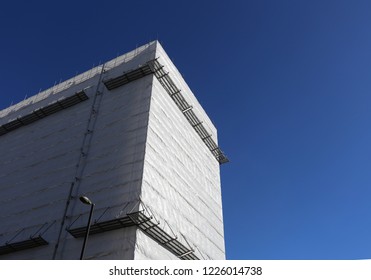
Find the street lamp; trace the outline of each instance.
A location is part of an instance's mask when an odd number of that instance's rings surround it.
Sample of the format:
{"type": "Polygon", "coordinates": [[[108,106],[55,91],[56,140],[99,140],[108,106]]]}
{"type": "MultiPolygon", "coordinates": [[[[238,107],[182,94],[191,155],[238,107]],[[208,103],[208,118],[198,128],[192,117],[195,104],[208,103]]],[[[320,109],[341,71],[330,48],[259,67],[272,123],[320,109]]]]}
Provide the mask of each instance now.
{"type": "Polygon", "coordinates": [[[91,223],[92,215],[94,208],[95,204],[93,203],[92,202],[88,197],[84,196],[80,196],[79,198],[81,202],[87,205],[91,205],[91,207],[88,222],[84,239],[83,246],[81,252],[80,260],[83,260],[86,244],[88,237],[90,229],[91,223]]]}

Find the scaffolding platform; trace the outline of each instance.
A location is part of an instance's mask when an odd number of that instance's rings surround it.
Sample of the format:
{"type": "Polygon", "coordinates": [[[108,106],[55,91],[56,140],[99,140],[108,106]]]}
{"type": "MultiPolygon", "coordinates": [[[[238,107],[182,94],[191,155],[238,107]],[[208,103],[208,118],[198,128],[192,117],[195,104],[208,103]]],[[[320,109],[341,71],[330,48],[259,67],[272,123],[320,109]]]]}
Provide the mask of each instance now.
{"type": "MultiPolygon", "coordinates": [[[[95,223],[91,225],[89,235],[92,235],[129,227],[136,226],[148,236],[179,258],[185,260],[196,260],[199,258],[194,253],[193,249],[189,248],[183,244],[175,237],[173,237],[159,227],[159,223],[153,222],[156,220],[152,215],[146,214],[146,210],[139,211],[127,214],[123,217],[95,223]]],[[[70,226],[67,230],[73,237],[80,238],[85,236],[87,227],[83,226],[84,227],[71,228],[70,226]]]]}
{"type": "MultiPolygon", "coordinates": [[[[134,226],[135,226],[135,224],[128,216],[124,216],[126,217],[99,222],[92,224],[90,228],[89,235],[92,235],[109,231],[127,227],[134,226]]],[[[86,232],[86,226],[82,227],[74,228],[68,228],[67,230],[73,237],[77,238],[84,237],[86,232]]]]}
{"type": "Polygon", "coordinates": [[[0,246],[0,255],[11,253],[19,251],[33,248],[50,244],[42,237],[49,229],[49,228],[55,224],[55,221],[54,221],[50,223],[47,222],[37,228],[36,232],[29,233],[31,229],[32,231],[35,227],[28,228],[24,228],[19,231],[9,240],[2,246],[0,246]]]}
{"type": "Polygon", "coordinates": [[[139,79],[145,76],[149,75],[153,73],[151,69],[148,65],[143,66],[131,71],[129,71],[117,77],[104,81],[103,82],[109,91],[110,90],[111,90],[122,86],[131,82],[139,79]]]}
{"type": "Polygon", "coordinates": [[[56,101],[51,104],[35,110],[29,114],[25,115],[0,126],[0,136],[26,125],[30,124],[47,116],[51,115],[75,105],[88,99],[88,97],[84,91],[80,91],[69,97],[56,101]]]}
{"type": "Polygon", "coordinates": [[[127,214],[130,218],[143,232],[154,240],[158,242],[161,246],[168,250],[176,256],[181,259],[186,260],[198,260],[199,258],[194,254],[194,250],[183,245],[180,241],[178,241],[176,237],[173,237],[160,228],[158,224],[154,223],[152,219],[145,215],[143,211],[127,214]]]}
{"type": "Polygon", "coordinates": [[[48,245],[48,242],[45,240],[40,236],[36,237],[30,237],[30,239],[22,241],[10,243],[6,243],[5,245],[1,246],[0,247],[0,255],[6,254],[23,250],[28,249],[29,249],[41,246],[48,245]]]}
{"type": "Polygon", "coordinates": [[[180,89],[177,87],[169,75],[165,71],[163,66],[155,59],[147,63],[158,80],[173,100],[177,106],[197,133],[219,163],[221,164],[229,162],[228,158],[226,156],[218,146],[207,131],[203,124],[198,118],[194,112],[192,106],[190,106],[183,96],[180,89]]]}

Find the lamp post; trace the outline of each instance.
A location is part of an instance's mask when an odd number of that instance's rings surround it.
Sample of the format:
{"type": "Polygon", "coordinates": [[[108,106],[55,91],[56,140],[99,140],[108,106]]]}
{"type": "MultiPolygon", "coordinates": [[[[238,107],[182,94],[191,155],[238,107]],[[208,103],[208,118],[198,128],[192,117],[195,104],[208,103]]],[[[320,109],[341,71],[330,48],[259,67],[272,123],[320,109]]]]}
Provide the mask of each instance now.
{"type": "Polygon", "coordinates": [[[89,233],[91,224],[92,215],[94,208],[95,204],[93,203],[92,202],[88,197],[84,196],[80,196],[80,198],[79,198],[81,202],[87,205],[91,205],[91,207],[88,222],[84,239],[83,246],[81,252],[80,260],[83,260],[85,249],[89,233]]]}

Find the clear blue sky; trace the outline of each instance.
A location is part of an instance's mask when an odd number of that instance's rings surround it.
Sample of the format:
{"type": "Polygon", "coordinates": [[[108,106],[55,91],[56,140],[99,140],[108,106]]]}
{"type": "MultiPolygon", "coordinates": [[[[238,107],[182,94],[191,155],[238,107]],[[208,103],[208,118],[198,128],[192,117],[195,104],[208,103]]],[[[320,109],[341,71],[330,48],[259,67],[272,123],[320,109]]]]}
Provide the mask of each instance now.
{"type": "Polygon", "coordinates": [[[310,0],[184,1],[69,1],[5,1],[0,10],[0,80],[0,108],[6,107],[53,85],[55,81],[67,79],[98,64],[155,39],[160,41],[218,128],[220,145],[232,162],[221,167],[224,209],[226,250],[228,259],[371,259],[371,1],[310,0]]]}

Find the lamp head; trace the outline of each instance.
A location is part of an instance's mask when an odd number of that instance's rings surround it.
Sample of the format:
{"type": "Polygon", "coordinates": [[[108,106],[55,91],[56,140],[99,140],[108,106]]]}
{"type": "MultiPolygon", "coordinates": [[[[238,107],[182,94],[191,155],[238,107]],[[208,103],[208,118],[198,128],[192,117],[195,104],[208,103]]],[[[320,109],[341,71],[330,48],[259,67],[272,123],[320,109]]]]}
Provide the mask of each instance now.
{"type": "Polygon", "coordinates": [[[84,196],[80,196],[79,198],[81,202],[88,205],[92,205],[93,203],[92,202],[88,197],[84,196]]]}

